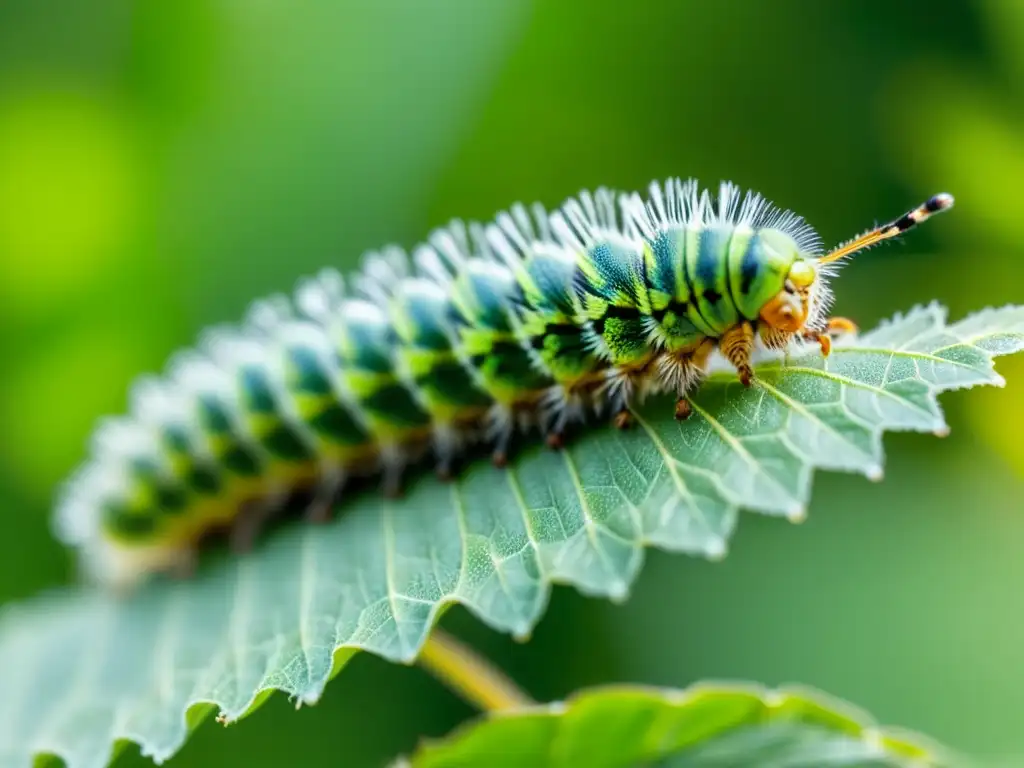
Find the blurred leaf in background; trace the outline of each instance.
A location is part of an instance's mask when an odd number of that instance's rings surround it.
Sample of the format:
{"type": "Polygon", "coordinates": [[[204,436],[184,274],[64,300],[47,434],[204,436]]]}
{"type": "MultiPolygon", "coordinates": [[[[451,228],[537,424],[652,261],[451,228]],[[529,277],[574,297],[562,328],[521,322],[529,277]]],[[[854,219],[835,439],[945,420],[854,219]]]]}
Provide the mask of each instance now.
{"type": "MultiPolygon", "coordinates": [[[[169,353],[209,323],[236,320],[253,297],[291,289],[296,278],[329,263],[350,269],[363,250],[394,241],[408,246],[453,216],[487,217],[520,197],[555,204],[584,186],[636,188],[665,175],[729,178],[804,214],[832,244],[943,189],[958,195],[958,208],[938,224],[855,259],[839,278],[837,310],[868,326],[898,310],[937,298],[955,316],[1022,298],[1024,218],[1018,215],[1022,108],[1021,2],[870,0],[703,3],[696,0],[645,0],[627,7],[612,0],[315,0],[299,5],[281,1],[7,0],[0,8],[0,476],[1,598],[15,599],[70,577],[67,560],[46,529],[53,490],[80,458],[95,418],[122,409],[132,376],[160,368],[169,353]]],[[[518,647],[455,610],[446,623],[480,644],[539,698],[560,698],[576,686],[624,680],[681,686],[702,677],[750,677],[770,685],[796,681],[820,687],[963,749],[994,754],[1024,747],[1015,725],[1024,704],[1024,620],[1019,609],[1022,450],[1015,434],[1023,398],[1011,388],[945,400],[954,435],[945,442],[910,436],[887,440],[888,478],[881,486],[846,477],[821,478],[804,528],[756,520],[742,527],[729,559],[718,566],[671,556],[652,557],[630,602],[618,608],[561,590],[530,644],[518,647]]],[[[282,696],[232,729],[204,726],[172,764],[273,766],[297,758],[305,765],[380,765],[424,735],[441,735],[469,711],[418,673],[360,656],[315,707],[297,714],[282,696]]]]}
{"type": "MultiPolygon", "coordinates": [[[[904,177],[957,188],[966,204],[958,212],[958,221],[951,238],[960,261],[934,267],[959,274],[957,301],[973,307],[1024,294],[1024,247],[1021,208],[1021,181],[1024,177],[1024,3],[1007,0],[986,0],[979,5],[979,14],[990,48],[986,60],[966,63],[941,56],[941,51],[907,65],[891,83],[883,125],[891,134],[893,159],[909,155],[911,161],[903,166],[904,177]],[[919,91],[911,86],[925,78],[942,83],[942,88],[919,91]]],[[[989,447],[998,452],[1024,478],[1024,443],[1020,438],[1020,427],[1024,422],[1024,398],[988,394],[968,404],[972,424],[989,447]]],[[[1024,363],[1014,359],[1003,366],[1007,377],[1024,374],[1024,363]]]]}

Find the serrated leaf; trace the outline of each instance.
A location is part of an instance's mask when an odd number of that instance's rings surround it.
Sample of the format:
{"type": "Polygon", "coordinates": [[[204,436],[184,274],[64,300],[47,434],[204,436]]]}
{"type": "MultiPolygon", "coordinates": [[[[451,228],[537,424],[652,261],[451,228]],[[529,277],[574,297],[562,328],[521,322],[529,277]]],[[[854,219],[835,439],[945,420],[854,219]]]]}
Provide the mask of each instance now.
{"type": "Polygon", "coordinates": [[[771,692],[752,685],[701,684],[681,691],[619,686],[582,691],[566,702],[489,715],[457,730],[446,739],[424,743],[410,758],[398,760],[395,767],[408,768],[556,768],[578,766],[593,768],[634,768],[660,766],[675,768],[829,768],[938,767],[964,764],[961,758],[915,734],[881,728],[866,714],[845,703],[805,688],[786,688],[771,692]]]}
{"type": "Polygon", "coordinates": [[[125,602],[78,589],[52,594],[9,609],[0,621],[0,768],[24,768],[39,753],[58,754],[73,768],[99,768],[109,760],[115,740],[136,740],[146,754],[163,761],[181,746],[198,717],[214,704],[231,721],[252,710],[274,688],[310,704],[356,650],[368,650],[391,660],[411,662],[444,606],[459,601],[491,626],[525,636],[538,621],[554,582],[570,584],[587,594],[622,599],[640,568],[645,545],[705,556],[723,556],[740,507],[799,519],[806,504],[815,467],[879,475],[883,459],[881,435],[884,430],[946,431],[936,393],[981,384],[1002,385],[991,357],[1024,349],[1024,306],[987,310],[948,327],[941,307],[918,308],[839,348],[826,361],[812,350],[758,365],[759,386],[746,391],[729,372],[717,372],[693,398],[694,415],[684,423],[674,421],[672,403],[656,399],[638,412],[637,427],[627,432],[595,427],[560,454],[537,448],[527,451],[505,472],[479,462],[449,485],[421,475],[400,503],[369,493],[344,503],[339,519],[324,527],[287,526],[249,556],[212,561],[190,583],[156,583],[125,602]]]}

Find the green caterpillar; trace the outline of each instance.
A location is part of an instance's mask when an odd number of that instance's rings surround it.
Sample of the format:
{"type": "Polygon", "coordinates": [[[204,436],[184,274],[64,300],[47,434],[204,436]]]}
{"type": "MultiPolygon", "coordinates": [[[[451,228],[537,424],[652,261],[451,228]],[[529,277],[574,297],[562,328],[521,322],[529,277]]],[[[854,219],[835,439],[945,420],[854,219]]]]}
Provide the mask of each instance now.
{"type": "Polygon", "coordinates": [[[621,428],[629,424],[630,406],[653,392],[675,393],[677,418],[689,416],[688,393],[698,386],[716,349],[735,367],[742,383],[752,386],[751,356],[757,343],[778,350],[797,340],[817,342],[827,356],[833,333],[856,330],[848,320],[828,317],[828,278],[839,259],[907,230],[954,203],[948,194],[937,195],[900,218],[822,255],[819,237],[803,219],[724,182],[714,197],[691,180],[651,183],[647,197],[602,189],[570,199],[554,212],[518,204],[486,224],[453,222],[407,254],[395,246],[368,255],[350,285],[333,269],[301,284],[292,300],[281,296],[255,303],[242,327],[208,330],[196,348],[172,359],[166,378],[144,377],[132,389],[130,415],[106,420],[94,434],[91,459],[65,486],[55,514],[55,530],[64,543],[79,549],[87,576],[114,587],[129,587],[153,573],[190,570],[200,540],[211,530],[228,528],[234,549],[245,551],[264,520],[298,490],[311,496],[307,517],[325,520],[349,478],[380,474],[386,494],[399,493],[406,466],[430,455],[443,478],[452,475],[454,461],[472,445],[488,445],[497,464],[505,463],[510,439],[519,430],[539,432],[557,449],[567,428],[594,413],[608,413],[621,428]]]}

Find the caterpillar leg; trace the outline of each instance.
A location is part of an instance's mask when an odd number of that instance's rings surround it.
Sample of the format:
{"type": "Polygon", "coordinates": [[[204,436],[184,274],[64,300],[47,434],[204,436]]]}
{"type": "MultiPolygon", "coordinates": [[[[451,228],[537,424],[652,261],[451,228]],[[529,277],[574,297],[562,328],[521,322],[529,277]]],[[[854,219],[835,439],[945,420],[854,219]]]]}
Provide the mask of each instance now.
{"type": "Polygon", "coordinates": [[[613,424],[616,429],[625,430],[631,428],[634,423],[634,419],[632,413],[629,408],[624,406],[621,410],[617,412],[613,419],[613,424]]]}
{"type": "Polygon", "coordinates": [[[548,448],[552,450],[561,450],[565,445],[565,436],[563,431],[556,431],[548,434],[545,439],[545,442],[548,448]]]}
{"type": "Polygon", "coordinates": [[[469,451],[470,444],[463,444],[460,451],[453,450],[449,453],[437,455],[434,470],[435,475],[440,482],[448,483],[453,481],[461,468],[467,460],[472,460],[480,455],[469,451]]]}
{"type": "Polygon", "coordinates": [[[453,462],[450,458],[444,458],[446,459],[439,460],[435,468],[435,474],[439,481],[446,483],[450,482],[454,479],[454,474],[452,466],[453,462]]]}
{"type": "Polygon", "coordinates": [[[174,562],[169,568],[168,573],[173,579],[181,581],[188,581],[194,576],[198,566],[198,550],[196,546],[190,546],[182,549],[176,556],[174,562]]]}
{"type": "Polygon", "coordinates": [[[229,549],[236,554],[245,554],[251,551],[257,539],[268,521],[283,505],[287,499],[287,493],[275,490],[271,492],[265,497],[248,501],[242,503],[240,510],[231,527],[229,534],[229,549]]]}
{"type": "Polygon", "coordinates": [[[598,390],[599,394],[610,407],[613,417],[612,422],[614,427],[621,430],[630,428],[635,421],[630,407],[642,402],[647,395],[654,391],[658,381],[657,371],[660,364],[659,358],[651,356],[641,362],[628,366],[621,366],[608,369],[604,385],[598,390]]]}
{"type": "Polygon", "coordinates": [[[394,499],[401,497],[403,492],[403,481],[409,457],[407,450],[402,444],[389,442],[380,444],[378,451],[377,468],[380,474],[380,486],[381,492],[385,498],[394,499]]]}
{"type": "Polygon", "coordinates": [[[792,340],[796,335],[795,333],[775,328],[766,324],[759,325],[758,333],[761,339],[766,348],[774,350],[783,350],[787,348],[792,340]]]}
{"type": "Polygon", "coordinates": [[[858,325],[849,319],[844,317],[833,317],[828,320],[826,332],[832,335],[841,335],[855,333],[858,331],[858,325]]]}
{"type": "Polygon", "coordinates": [[[588,405],[592,405],[588,384],[558,384],[548,388],[539,401],[537,421],[544,435],[559,434],[564,439],[571,425],[585,422],[588,405]]]}
{"type": "Polygon", "coordinates": [[[401,465],[386,464],[382,476],[382,491],[384,496],[389,499],[398,499],[403,495],[404,489],[403,478],[404,480],[404,469],[401,465]]]}
{"type": "Polygon", "coordinates": [[[681,421],[688,419],[692,413],[692,406],[686,397],[680,397],[676,400],[674,415],[675,419],[681,421]]]}
{"type": "Polygon", "coordinates": [[[818,343],[823,357],[829,357],[832,346],[832,340],[830,335],[826,332],[811,331],[803,334],[802,338],[808,341],[818,343]]]}
{"type": "Polygon", "coordinates": [[[496,411],[490,432],[493,443],[492,456],[492,464],[499,469],[505,468],[508,463],[508,454],[512,436],[514,431],[514,419],[510,410],[500,406],[496,411]]]}
{"type": "Polygon", "coordinates": [[[841,317],[829,318],[825,331],[821,332],[817,331],[810,331],[802,334],[802,338],[808,341],[815,341],[819,344],[823,356],[828,357],[831,351],[833,337],[857,332],[858,328],[854,322],[846,318],[841,317]]]}
{"type": "Polygon", "coordinates": [[[753,327],[749,322],[744,321],[726,331],[719,340],[719,346],[723,354],[736,369],[741,383],[746,387],[752,386],[754,374],[750,362],[753,349],[754,335],[753,327]]]}
{"type": "Polygon", "coordinates": [[[452,424],[444,424],[435,428],[432,438],[434,455],[436,459],[435,474],[441,482],[450,482],[454,476],[453,467],[462,441],[457,427],[452,424]]]}
{"type": "Polygon", "coordinates": [[[403,473],[400,471],[389,471],[384,474],[382,484],[382,490],[385,498],[394,500],[402,497],[404,491],[403,478],[403,473]]]}
{"type": "Polygon", "coordinates": [[[673,391],[681,398],[698,387],[705,376],[709,358],[715,347],[715,341],[709,338],[705,338],[691,348],[673,351],[660,356],[657,361],[657,376],[660,391],[673,391]]]}
{"type": "Polygon", "coordinates": [[[303,515],[306,521],[313,524],[322,524],[330,521],[332,508],[335,501],[344,483],[344,474],[336,468],[332,467],[324,469],[320,480],[315,489],[313,498],[303,515]]]}
{"type": "Polygon", "coordinates": [[[495,442],[495,446],[492,452],[492,463],[496,468],[503,469],[508,465],[509,451],[513,430],[510,425],[509,428],[501,432],[498,436],[495,442]]]}
{"type": "Polygon", "coordinates": [[[565,445],[567,425],[570,419],[570,402],[566,393],[559,392],[559,396],[552,403],[552,398],[545,398],[541,405],[541,416],[539,420],[540,430],[544,436],[545,444],[550,450],[557,451],[561,450],[565,445]]]}

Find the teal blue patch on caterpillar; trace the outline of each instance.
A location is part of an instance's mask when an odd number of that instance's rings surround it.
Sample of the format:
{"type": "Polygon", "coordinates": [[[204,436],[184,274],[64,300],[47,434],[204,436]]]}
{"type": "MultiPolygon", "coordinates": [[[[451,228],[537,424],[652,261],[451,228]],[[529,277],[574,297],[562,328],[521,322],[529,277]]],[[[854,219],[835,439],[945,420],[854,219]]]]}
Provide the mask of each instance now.
{"type": "Polygon", "coordinates": [[[186,456],[190,455],[193,449],[192,441],[188,433],[187,429],[180,425],[172,424],[164,424],[162,432],[162,437],[165,448],[170,452],[174,454],[186,456]]]}
{"type": "Polygon", "coordinates": [[[398,338],[396,356],[426,411],[434,417],[446,422],[458,417],[461,411],[477,411],[490,405],[494,401],[476,383],[472,374],[458,359],[454,345],[453,320],[457,315],[456,305],[435,285],[418,279],[390,301],[390,312],[398,338]]]}
{"type": "Polygon", "coordinates": [[[448,297],[431,285],[428,290],[411,290],[405,291],[393,300],[390,306],[390,314],[401,342],[410,347],[433,350],[438,352],[451,350],[450,319],[455,309],[448,297]]]}
{"type": "Polygon", "coordinates": [[[527,401],[552,383],[551,377],[536,369],[528,353],[515,333],[511,313],[516,303],[521,300],[521,289],[511,273],[496,263],[471,260],[453,288],[453,302],[459,314],[457,329],[460,356],[472,366],[482,389],[496,402],[510,404],[527,401]]]}
{"type": "Polygon", "coordinates": [[[204,495],[215,495],[222,487],[222,479],[216,468],[196,453],[196,447],[187,429],[179,424],[162,424],[160,431],[163,450],[166,454],[173,471],[183,485],[193,493],[204,495]]]}
{"type": "Polygon", "coordinates": [[[684,260],[685,232],[679,226],[658,231],[648,245],[645,262],[648,292],[653,311],[665,310],[672,301],[684,305],[689,301],[690,295],[689,287],[681,272],[684,260]]]}
{"type": "MultiPolygon", "coordinates": [[[[544,313],[554,317],[569,317],[575,312],[575,305],[572,292],[572,284],[576,271],[576,263],[552,255],[538,254],[528,260],[525,266],[525,272],[528,278],[530,306],[539,313],[544,313]]],[[[521,285],[525,293],[528,287],[521,285]]]]}
{"type": "Polygon", "coordinates": [[[738,258],[730,253],[730,276],[738,310],[746,319],[755,320],[763,307],[770,299],[782,290],[790,267],[800,258],[799,246],[795,239],[787,233],[773,229],[762,229],[752,235],[746,247],[738,258]]]}
{"type": "Polygon", "coordinates": [[[658,335],[667,350],[671,351],[693,347],[706,336],[690,319],[692,295],[685,269],[686,249],[686,230],[678,226],[672,226],[658,231],[648,244],[645,256],[647,284],[652,318],[658,327],[658,335]]]}
{"type": "Polygon", "coordinates": [[[685,245],[682,268],[689,296],[686,317],[703,336],[718,336],[718,331],[714,324],[704,317],[701,311],[701,298],[700,294],[706,287],[700,284],[696,271],[701,249],[701,244],[707,228],[690,225],[685,230],[684,235],[685,245]]]}
{"type": "Polygon", "coordinates": [[[357,406],[371,434],[379,439],[394,439],[406,431],[423,428],[430,424],[430,415],[418,405],[413,393],[401,382],[396,369],[395,352],[397,339],[387,314],[367,301],[350,301],[343,304],[341,310],[342,316],[347,322],[338,328],[337,344],[341,380],[357,406]]]}
{"type": "Polygon", "coordinates": [[[315,350],[295,345],[286,348],[286,364],[290,370],[287,379],[287,386],[293,393],[311,395],[316,397],[333,395],[333,388],[328,373],[322,365],[315,350]]]}
{"type": "Polygon", "coordinates": [[[212,395],[201,395],[197,400],[197,408],[201,427],[211,435],[222,436],[233,436],[233,428],[230,416],[231,410],[227,405],[212,395]]]}
{"type": "Polygon", "coordinates": [[[244,409],[251,414],[268,415],[275,415],[278,410],[267,373],[259,368],[249,365],[240,370],[240,387],[243,393],[241,401],[244,409]]]}
{"type": "Polygon", "coordinates": [[[313,459],[312,450],[294,428],[288,424],[283,416],[283,405],[279,402],[268,372],[255,365],[249,365],[242,368],[240,372],[241,401],[242,411],[259,443],[267,450],[272,457],[288,462],[307,462],[313,459]]]}
{"type": "Polygon", "coordinates": [[[687,253],[687,271],[692,277],[693,304],[697,312],[712,335],[719,336],[738,322],[739,316],[729,285],[728,252],[735,229],[731,226],[721,225],[705,228],[700,232],[695,253],[687,253]]]}
{"type": "Polygon", "coordinates": [[[234,428],[231,417],[231,407],[214,395],[204,394],[197,398],[196,404],[199,426],[205,433],[213,458],[230,473],[243,477],[258,477],[264,468],[256,452],[244,440],[234,428]]]}
{"type": "Polygon", "coordinates": [[[365,305],[360,305],[360,309],[357,313],[354,308],[345,329],[346,335],[340,346],[342,360],[358,370],[377,373],[390,374],[393,369],[391,355],[393,331],[383,313],[368,309],[365,305]]]}
{"type": "Polygon", "coordinates": [[[578,289],[582,292],[590,293],[601,298],[611,305],[635,308],[639,311],[646,303],[642,278],[642,254],[625,243],[604,241],[599,242],[588,249],[585,262],[579,273],[584,278],[577,282],[578,289]]]}
{"type": "Polygon", "coordinates": [[[359,422],[354,414],[342,404],[331,379],[330,371],[322,353],[297,341],[290,341],[284,348],[284,385],[293,400],[297,416],[311,432],[314,438],[325,444],[351,448],[371,444],[372,440],[368,432],[359,422]]]}
{"type": "Polygon", "coordinates": [[[473,328],[485,328],[502,333],[511,333],[512,325],[509,312],[520,297],[520,289],[512,273],[495,263],[476,259],[469,261],[453,285],[453,305],[463,326],[473,328]]]}
{"type": "Polygon", "coordinates": [[[132,459],[129,465],[131,479],[136,493],[152,499],[155,508],[166,514],[176,514],[184,510],[188,500],[187,490],[168,476],[156,459],[140,456],[132,459]]]}

